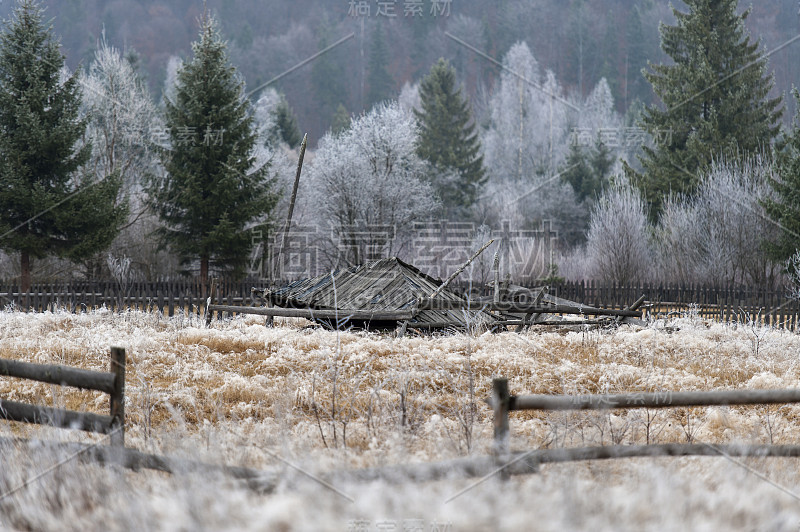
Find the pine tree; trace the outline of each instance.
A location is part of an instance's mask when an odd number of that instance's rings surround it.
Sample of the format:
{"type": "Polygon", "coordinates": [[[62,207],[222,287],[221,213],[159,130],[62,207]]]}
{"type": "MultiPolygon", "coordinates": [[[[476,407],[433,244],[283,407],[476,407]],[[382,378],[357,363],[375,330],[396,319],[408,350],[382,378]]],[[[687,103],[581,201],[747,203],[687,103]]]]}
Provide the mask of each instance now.
{"type": "Polygon", "coordinates": [[[457,86],[455,71],[445,59],[440,59],[422,81],[420,87],[421,111],[414,110],[420,129],[418,144],[418,153],[420,157],[430,162],[438,172],[455,172],[457,176],[456,182],[448,182],[446,187],[439,192],[446,207],[469,207],[474,203],[480,186],[485,183],[486,177],[480,143],[468,103],[457,86]]]}
{"type": "MultiPolygon", "coordinates": [[[[339,50],[331,50],[317,58],[313,64],[311,74],[311,82],[313,98],[316,105],[316,115],[323,126],[319,129],[323,130],[328,126],[328,117],[333,117],[339,106],[346,101],[347,95],[344,77],[345,67],[339,50]]],[[[331,27],[326,18],[321,24],[319,31],[318,50],[323,50],[331,44],[331,27]]]]}
{"type": "Polygon", "coordinates": [[[20,252],[23,292],[30,288],[31,260],[53,255],[77,260],[85,258],[107,247],[116,235],[127,214],[126,203],[116,203],[121,181],[118,173],[106,176],[99,181],[92,181],[84,166],[91,155],[91,144],[82,141],[86,128],[86,121],[80,118],[81,91],[76,72],[61,80],[64,57],[50,27],[43,23],[41,9],[34,0],[21,0],[0,37],[0,248],[20,252]]]}
{"type": "Polygon", "coordinates": [[[244,90],[244,84],[228,61],[226,45],[221,39],[213,19],[204,14],[198,41],[192,44],[193,56],[178,72],[175,98],[166,102],[166,125],[169,132],[171,148],[163,153],[163,163],[168,175],[162,183],[151,183],[151,203],[165,225],[161,234],[186,263],[200,258],[200,279],[207,279],[210,266],[240,274],[252,247],[250,228],[267,229],[267,218],[276,201],[266,163],[259,163],[254,155],[257,136],[244,90]]]}
{"type": "Polygon", "coordinates": [[[581,146],[577,143],[571,144],[569,152],[565,161],[561,175],[562,180],[572,186],[579,202],[582,202],[599,198],[608,185],[608,179],[613,163],[612,151],[598,139],[593,149],[581,146]]]}
{"type": "Polygon", "coordinates": [[[276,115],[275,119],[276,127],[279,139],[287,144],[290,148],[294,148],[298,146],[302,140],[301,133],[299,129],[296,117],[284,95],[281,95],[281,99],[275,111],[276,115]]]}
{"type": "MultiPolygon", "coordinates": [[[[775,198],[765,201],[765,207],[768,214],[782,230],[779,239],[775,242],[768,243],[766,247],[772,258],[780,262],[785,262],[800,250],[800,111],[797,112],[791,132],[776,149],[775,161],[776,177],[769,180],[771,185],[775,192],[775,198]]],[[[796,102],[800,105],[800,93],[796,88],[793,92],[796,102]]]]}
{"type": "Polygon", "coordinates": [[[381,24],[377,24],[373,32],[368,65],[368,72],[367,76],[368,92],[366,98],[366,108],[369,109],[378,103],[391,98],[395,90],[395,83],[388,70],[388,65],[390,58],[388,48],[384,39],[381,24]]]}
{"type": "Polygon", "coordinates": [[[350,114],[342,104],[339,104],[332,118],[331,131],[335,136],[346,130],[350,127],[352,120],[350,114]]]}
{"type": "Polygon", "coordinates": [[[642,191],[654,215],[658,215],[663,199],[671,193],[693,193],[703,170],[707,169],[714,158],[721,156],[740,158],[750,155],[768,146],[778,133],[777,122],[781,115],[780,98],[769,99],[768,94],[773,85],[773,76],[767,73],[767,60],[759,55],[759,42],[751,43],[745,24],[749,10],[737,15],[738,0],[687,0],[688,13],[672,9],[678,23],[674,26],[662,25],[660,29],[663,51],[672,58],[673,64],[651,65],[652,72],[646,72],[645,76],[664,105],[664,110],[655,105],[646,110],[640,125],[654,137],[654,147],[644,147],[642,157],[643,172],[640,176],[626,164],[626,171],[631,179],[642,191]]]}

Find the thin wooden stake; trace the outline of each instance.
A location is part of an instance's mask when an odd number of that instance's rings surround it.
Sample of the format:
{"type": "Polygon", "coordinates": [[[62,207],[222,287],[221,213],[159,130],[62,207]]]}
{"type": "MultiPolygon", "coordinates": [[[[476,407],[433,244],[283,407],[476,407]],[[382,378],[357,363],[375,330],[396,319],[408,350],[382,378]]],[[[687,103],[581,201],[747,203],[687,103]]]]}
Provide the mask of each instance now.
{"type": "Polygon", "coordinates": [[[276,255],[273,273],[273,280],[277,275],[278,261],[288,245],[289,231],[291,225],[299,184],[307,143],[307,132],[303,138],[300,148],[299,158],[296,171],[296,175],[291,196],[287,218],[285,225],[281,247],[276,255]]]}
{"type": "Polygon", "coordinates": [[[476,258],[487,248],[495,241],[492,239],[486,243],[474,254],[459,268],[440,286],[428,297],[431,299],[438,295],[461,273],[472,263],[475,258],[476,258]]]}
{"type": "Polygon", "coordinates": [[[499,263],[500,259],[499,255],[499,251],[496,251],[494,257],[493,271],[494,275],[494,295],[493,300],[495,305],[499,304],[500,298],[500,288],[499,267],[499,263]]]}
{"type": "Polygon", "coordinates": [[[124,447],[124,430],[125,410],[124,403],[125,381],[126,357],[125,349],[118,347],[111,347],[111,357],[110,372],[115,375],[115,379],[114,392],[110,394],[110,414],[112,418],[111,430],[113,431],[111,435],[111,445],[124,447]]]}
{"type": "Polygon", "coordinates": [[[218,278],[213,278],[211,284],[209,296],[207,299],[205,312],[206,324],[207,327],[211,325],[213,311],[211,309],[212,305],[214,305],[216,296],[218,282],[218,278]]]}

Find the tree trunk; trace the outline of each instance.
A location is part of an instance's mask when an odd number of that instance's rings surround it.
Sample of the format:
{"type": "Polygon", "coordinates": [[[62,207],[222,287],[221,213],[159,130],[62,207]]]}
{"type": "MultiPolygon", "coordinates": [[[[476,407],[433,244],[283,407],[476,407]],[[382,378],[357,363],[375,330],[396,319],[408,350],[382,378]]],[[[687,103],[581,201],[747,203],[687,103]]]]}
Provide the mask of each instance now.
{"type": "Polygon", "coordinates": [[[206,298],[208,293],[207,289],[208,285],[209,259],[206,255],[205,257],[201,257],[200,274],[200,280],[202,297],[206,298]]]}
{"type": "Polygon", "coordinates": [[[29,253],[24,251],[20,253],[21,271],[21,292],[29,292],[31,285],[30,258],[29,253]]]}
{"type": "Polygon", "coordinates": [[[201,279],[204,283],[208,279],[209,265],[209,259],[206,255],[206,257],[201,257],[200,276],[201,279]]]}

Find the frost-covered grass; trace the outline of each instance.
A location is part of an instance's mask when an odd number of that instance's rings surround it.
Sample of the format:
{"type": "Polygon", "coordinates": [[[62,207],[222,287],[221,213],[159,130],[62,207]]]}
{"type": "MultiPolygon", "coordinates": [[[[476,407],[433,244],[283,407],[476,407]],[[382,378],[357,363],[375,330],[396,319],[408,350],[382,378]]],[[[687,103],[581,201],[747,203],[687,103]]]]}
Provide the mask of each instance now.
{"type": "MultiPolygon", "coordinates": [[[[489,394],[492,376],[508,376],[512,393],[589,393],[736,388],[800,387],[800,336],[779,330],[708,323],[691,316],[639,330],[624,328],[616,332],[542,332],[395,338],[377,333],[337,332],[306,328],[303,320],[278,321],[277,328],[265,328],[261,318],[238,317],[204,328],[201,321],[137,312],[118,314],[102,310],[87,314],[0,312],[0,357],[106,371],[111,344],[127,347],[126,444],[140,450],[278,472],[293,484],[270,495],[258,495],[229,479],[197,474],[168,475],[83,465],[70,461],[0,500],[0,528],[38,529],[206,529],[349,530],[365,524],[371,531],[393,522],[397,529],[451,525],[448,530],[523,529],[762,528],[796,530],[800,521],[800,502],[741,466],[722,458],[645,459],[546,465],[540,474],[503,481],[494,477],[446,503],[450,497],[475,481],[447,480],[425,484],[335,484],[339,494],[300,474],[285,462],[312,474],[346,468],[433,461],[489,451],[492,437],[490,410],[481,400],[489,394]]],[[[797,443],[800,405],[579,413],[512,413],[512,449],[623,443],[708,442],[797,443]]],[[[108,396],[0,377],[0,398],[107,413],[108,396]]],[[[64,457],[52,449],[18,444],[1,447],[0,494],[16,487],[64,457]]],[[[739,462],[800,495],[799,461],[788,459],[746,459],[739,462]]],[[[67,441],[98,441],[98,435],[0,422],[0,435],[67,441]]]]}

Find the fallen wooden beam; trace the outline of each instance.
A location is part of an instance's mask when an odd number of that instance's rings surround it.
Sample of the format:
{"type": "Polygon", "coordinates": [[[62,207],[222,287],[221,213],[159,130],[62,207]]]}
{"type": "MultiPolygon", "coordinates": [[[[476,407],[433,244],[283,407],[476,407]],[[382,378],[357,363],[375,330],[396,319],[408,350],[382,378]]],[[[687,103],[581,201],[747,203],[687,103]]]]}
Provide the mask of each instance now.
{"type": "Polygon", "coordinates": [[[84,412],[75,412],[70,410],[41,406],[37,406],[14,401],[0,399],[0,419],[18,422],[47,425],[62,428],[69,428],[92,432],[107,433],[111,431],[114,417],[84,412]]]}
{"type": "Polygon", "coordinates": [[[420,302],[419,310],[483,310],[529,314],[545,313],[605,316],[642,317],[641,311],[596,308],[583,306],[559,305],[534,305],[512,302],[502,302],[495,304],[491,302],[471,301],[438,301],[424,300],[420,302]]]}
{"type": "Polygon", "coordinates": [[[376,321],[394,321],[409,320],[413,318],[413,311],[371,311],[342,309],[338,310],[324,310],[306,309],[254,307],[219,305],[208,305],[208,312],[223,312],[282,317],[294,317],[312,319],[326,319],[376,321]]]}

